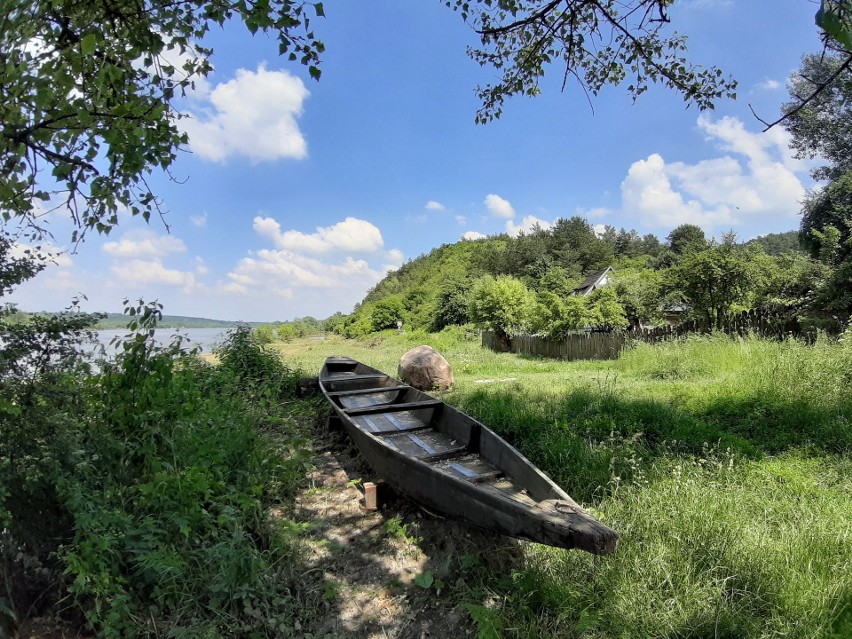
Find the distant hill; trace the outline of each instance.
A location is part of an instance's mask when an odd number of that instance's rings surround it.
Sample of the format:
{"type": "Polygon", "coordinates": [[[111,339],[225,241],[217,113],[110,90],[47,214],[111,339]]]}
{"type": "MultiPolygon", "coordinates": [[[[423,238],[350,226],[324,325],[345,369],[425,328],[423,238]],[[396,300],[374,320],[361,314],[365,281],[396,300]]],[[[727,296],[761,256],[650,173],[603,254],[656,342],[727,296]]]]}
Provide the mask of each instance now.
{"type": "MultiPolygon", "coordinates": [[[[163,315],[162,321],[158,323],[158,327],[171,329],[178,328],[186,328],[190,329],[201,328],[231,328],[243,323],[252,326],[258,326],[263,323],[230,321],[174,315],[163,315]]],[[[125,328],[131,319],[130,316],[120,313],[109,313],[106,318],[100,321],[96,326],[97,329],[114,329],[125,328]]]]}
{"type": "MultiPolygon", "coordinates": [[[[661,272],[667,269],[676,258],[669,247],[653,234],[641,236],[636,230],[616,229],[608,225],[602,232],[585,219],[577,216],[567,219],[559,219],[552,228],[531,230],[516,237],[503,234],[475,240],[443,245],[406,263],[388,274],[374,286],[351,314],[340,318],[335,329],[349,338],[396,326],[396,319],[402,318],[407,328],[440,331],[444,326],[466,322],[468,296],[474,281],[485,275],[508,275],[518,278],[534,292],[547,291],[565,297],[590,273],[612,266],[617,273],[661,272]]],[[[760,245],[768,256],[776,257],[800,251],[798,230],[784,233],[772,233],[750,240],[747,244],[760,245]]]]}
{"type": "Polygon", "coordinates": [[[799,232],[795,230],[782,233],[772,233],[752,239],[746,244],[759,244],[769,256],[779,256],[789,252],[798,251],[802,251],[799,241],[799,232]]]}

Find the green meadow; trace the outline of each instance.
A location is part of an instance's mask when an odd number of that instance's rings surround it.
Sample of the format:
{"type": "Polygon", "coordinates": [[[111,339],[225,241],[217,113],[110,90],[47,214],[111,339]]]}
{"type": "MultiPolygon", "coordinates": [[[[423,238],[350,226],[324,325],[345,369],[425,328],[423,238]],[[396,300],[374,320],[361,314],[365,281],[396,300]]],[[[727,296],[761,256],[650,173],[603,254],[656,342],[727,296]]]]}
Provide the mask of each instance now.
{"type": "Polygon", "coordinates": [[[819,340],[814,344],[712,336],[630,348],[616,361],[569,362],[490,352],[480,347],[478,336],[455,328],[437,334],[389,332],[354,341],[335,336],[273,345],[288,365],[314,375],[328,354],[346,354],[392,374],[406,349],[428,343],[444,354],[453,366],[456,385],[440,397],[499,432],[621,536],[616,554],[603,558],[521,542],[522,556],[511,568],[461,560],[455,596],[467,602],[481,637],[565,637],[848,638],[852,632],[852,342],[819,340]]]}

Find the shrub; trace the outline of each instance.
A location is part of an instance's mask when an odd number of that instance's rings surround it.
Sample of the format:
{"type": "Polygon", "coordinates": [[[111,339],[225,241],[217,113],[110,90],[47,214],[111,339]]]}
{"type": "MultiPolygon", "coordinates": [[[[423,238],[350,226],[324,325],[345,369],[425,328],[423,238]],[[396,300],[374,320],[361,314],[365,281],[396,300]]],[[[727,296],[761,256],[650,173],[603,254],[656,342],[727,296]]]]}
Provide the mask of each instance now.
{"type": "Polygon", "coordinates": [[[272,326],[266,325],[257,327],[254,331],[254,339],[260,344],[268,344],[274,341],[275,337],[275,331],[272,326]]]}
{"type": "Polygon", "coordinates": [[[534,305],[534,296],[519,279],[509,276],[501,276],[495,279],[489,276],[476,281],[473,286],[470,295],[470,316],[474,323],[482,327],[504,333],[527,328],[534,305]]]}
{"type": "Polygon", "coordinates": [[[398,320],[403,320],[406,313],[406,309],[402,299],[397,296],[391,296],[383,299],[376,303],[371,313],[372,331],[378,331],[389,328],[396,328],[398,320]]]}
{"type": "MultiPolygon", "coordinates": [[[[131,317],[129,336],[118,341],[116,359],[99,361],[99,373],[86,368],[74,330],[58,329],[43,337],[43,369],[19,378],[4,368],[0,409],[0,571],[0,628],[7,632],[20,614],[30,609],[35,594],[48,604],[66,592],[99,635],[108,639],[147,636],[279,636],[293,626],[295,582],[289,572],[294,560],[285,543],[275,541],[265,515],[268,498],[287,498],[305,472],[304,437],[281,415],[281,397],[293,392],[297,376],[258,344],[247,326],[234,330],[219,350],[222,365],[213,369],[195,358],[178,337],[166,347],[158,346],[153,337],[162,307],[142,302],[125,310],[131,317]],[[257,432],[266,425],[277,425],[287,457],[274,451],[257,432]]],[[[28,351],[34,358],[40,349],[37,341],[28,351]]]]}

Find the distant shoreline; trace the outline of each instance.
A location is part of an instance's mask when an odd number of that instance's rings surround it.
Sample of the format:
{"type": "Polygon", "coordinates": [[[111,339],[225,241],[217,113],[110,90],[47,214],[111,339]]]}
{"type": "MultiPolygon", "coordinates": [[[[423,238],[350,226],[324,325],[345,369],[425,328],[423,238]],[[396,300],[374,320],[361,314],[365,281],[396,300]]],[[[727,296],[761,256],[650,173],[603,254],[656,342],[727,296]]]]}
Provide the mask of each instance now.
{"type": "MultiPolygon", "coordinates": [[[[171,329],[219,328],[224,329],[233,328],[239,325],[244,324],[254,327],[264,324],[260,322],[243,322],[173,315],[163,315],[162,320],[157,324],[158,328],[171,329]]],[[[132,317],[121,313],[109,313],[106,318],[96,324],[95,329],[105,330],[126,328],[132,317]]]]}

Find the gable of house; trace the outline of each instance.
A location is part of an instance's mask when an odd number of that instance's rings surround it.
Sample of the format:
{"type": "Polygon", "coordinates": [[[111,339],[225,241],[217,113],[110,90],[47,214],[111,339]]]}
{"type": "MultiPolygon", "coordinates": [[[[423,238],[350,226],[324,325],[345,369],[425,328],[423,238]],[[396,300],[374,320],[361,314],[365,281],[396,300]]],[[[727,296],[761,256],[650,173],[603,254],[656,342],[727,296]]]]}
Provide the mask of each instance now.
{"type": "Polygon", "coordinates": [[[608,284],[611,278],[614,273],[614,269],[609,265],[607,268],[590,274],[579,286],[574,289],[574,295],[581,296],[585,296],[589,295],[596,290],[608,284]]]}

